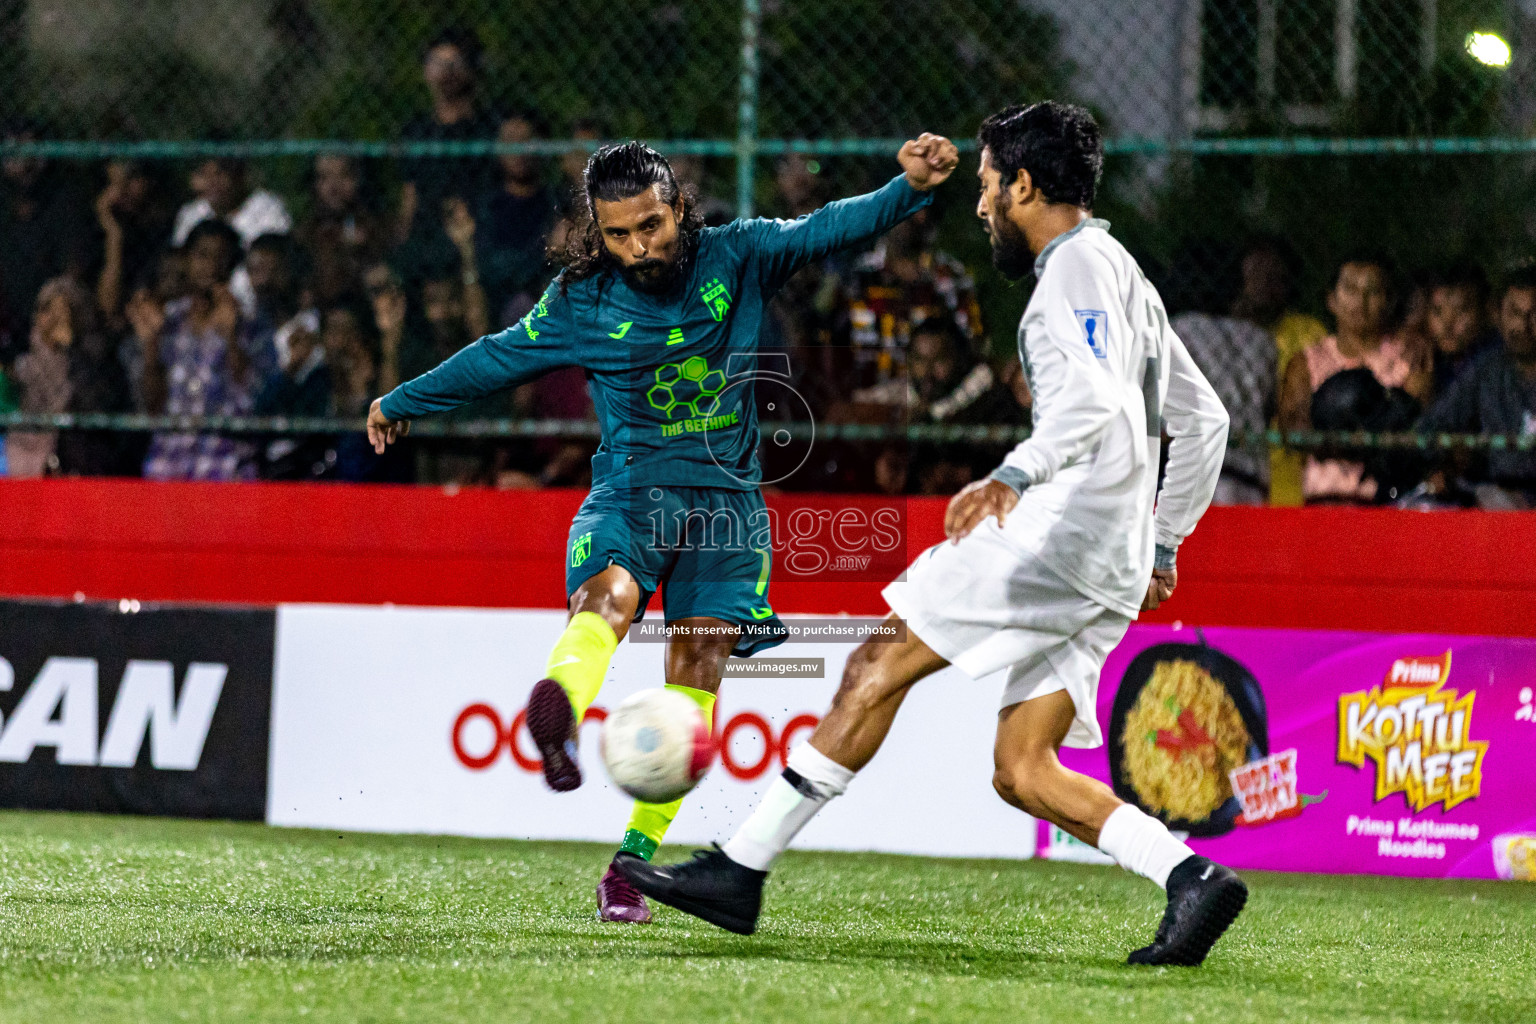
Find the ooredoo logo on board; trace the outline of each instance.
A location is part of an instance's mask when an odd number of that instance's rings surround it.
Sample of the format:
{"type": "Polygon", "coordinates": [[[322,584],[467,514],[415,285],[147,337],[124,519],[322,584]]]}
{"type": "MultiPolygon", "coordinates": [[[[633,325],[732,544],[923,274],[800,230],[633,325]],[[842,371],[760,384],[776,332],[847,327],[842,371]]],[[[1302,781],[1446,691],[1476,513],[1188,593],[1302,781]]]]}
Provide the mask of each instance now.
{"type": "MultiPolygon", "coordinates": [[[[821,719],[807,712],[793,716],[777,731],[768,717],[759,711],[747,710],[731,715],[722,726],[717,722],[715,738],[722,768],[735,779],[751,783],[774,769],[775,761],[781,770],[794,743],[808,736],[821,719]]],[[[503,752],[522,772],[539,773],[543,767],[526,729],[526,708],[508,718],[488,703],[477,702],[464,707],[453,720],[449,744],[456,760],[469,771],[484,771],[496,763],[503,752]]],[[[582,722],[603,723],[608,711],[600,705],[588,709],[582,722]]]]}

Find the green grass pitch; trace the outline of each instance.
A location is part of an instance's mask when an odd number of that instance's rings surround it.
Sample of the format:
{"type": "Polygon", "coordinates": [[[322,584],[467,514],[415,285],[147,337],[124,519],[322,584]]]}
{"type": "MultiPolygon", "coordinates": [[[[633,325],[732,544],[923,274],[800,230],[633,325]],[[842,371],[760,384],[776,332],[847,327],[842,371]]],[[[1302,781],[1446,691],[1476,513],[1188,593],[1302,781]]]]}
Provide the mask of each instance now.
{"type": "Polygon", "coordinates": [[[1518,883],[1422,882],[1251,873],[1249,907],[1201,969],[1131,969],[1120,965],[1126,952],[1149,939],[1161,912],[1161,895],[1150,884],[1112,869],[1034,862],[932,860],[874,855],[790,854],[770,881],[763,929],[751,939],[732,936],[662,907],[653,927],[602,925],[594,917],[593,885],[612,850],[588,844],[502,842],[278,830],[254,825],[6,812],[0,823],[0,1022],[173,1021],[673,1022],[1108,1021],[1197,1022],[1536,1021],[1536,889],[1518,883]]]}

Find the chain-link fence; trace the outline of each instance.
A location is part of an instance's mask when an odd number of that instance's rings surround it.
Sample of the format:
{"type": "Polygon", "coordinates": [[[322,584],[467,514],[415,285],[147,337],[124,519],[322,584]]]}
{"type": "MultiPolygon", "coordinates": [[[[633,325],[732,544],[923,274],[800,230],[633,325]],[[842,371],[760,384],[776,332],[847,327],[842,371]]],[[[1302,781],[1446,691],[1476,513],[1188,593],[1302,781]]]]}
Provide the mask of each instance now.
{"type": "MultiPolygon", "coordinates": [[[[1159,4],[1095,0],[746,0],[735,2],[531,0],[503,6],[470,0],[409,4],[322,0],[187,5],[163,0],[10,0],[0,5],[0,107],[13,116],[6,151],[79,158],[133,155],[184,161],[209,152],[265,156],[264,177],[285,191],[303,192],[304,162],[270,157],[342,150],[365,154],[482,153],[497,147],[496,135],[435,131],[427,78],[443,72],[427,66],[431,43],[456,28],[476,40],[468,58],[476,109],[531,117],[534,137],[501,142],[500,152],[589,148],[595,137],[646,136],[698,161],[691,171],[735,210],[778,210],[771,160],[787,149],[881,157],[856,171],[828,165],[833,181],[859,180],[906,135],[928,128],[967,140],[983,115],[1004,104],[1052,96],[1085,101],[1101,117],[1111,141],[1106,205],[1140,255],[1156,263],[1212,261],[1210,246],[1262,230],[1292,239],[1304,258],[1303,290],[1314,304],[1338,254],[1361,243],[1393,253],[1406,268],[1474,256],[1498,269],[1524,256],[1536,100],[1528,43],[1535,5],[1507,0],[1185,0],[1159,4]]],[[[397,167],[379,167],[384,191],[394,184],[397,167]]]]}
{"type": "MultiPolygon", "coordinates": [[[[23,194],[42,166],[73,187],[93,285],[103,257],[90,201],[101,193],[110,161],[139,160],[175,207],[205,157],[248,158],[254,180],[283,198],[300,226],[319,204],[317,156],[352,155],[386,250],[411,235],[401,185],[417,183],[423,160],[441,159],[460,177],[495,179],[494,157],[526,156],[551,189],[569,187],[572,161],[604,139],[643,136],[670,153],[722,216],[751,212],[786,214],[884,179],[900,140],[928,129],[967,143],[982,117],[1004,104],[1053,97],[1086,103],[1104,125],[1109,155],[1099,209],[1160,285],[1172,311],[1229,311],[1256,240],[1285,255],[1288,309],[1328,320],[1324,301],[1341,258],[1368,252],[1394,269],[1401,316],[1420,273],[1471,261],[1495,281],[1530,254],[1536,157],[1536,3],[1531,0],[914,0],[529,0],[499,5],[477,0],[259,0],[193,5],[165,0],[0,0],[0,99],[7,188],[23,194]]],[[[964,172],[939,203],[933,244],[972,270],[992,355],[1006,355],[1026,293],[990,275],[964,172]]],[[[10,324],[26,327],[40,271],[3,296],[10,324]]]]}

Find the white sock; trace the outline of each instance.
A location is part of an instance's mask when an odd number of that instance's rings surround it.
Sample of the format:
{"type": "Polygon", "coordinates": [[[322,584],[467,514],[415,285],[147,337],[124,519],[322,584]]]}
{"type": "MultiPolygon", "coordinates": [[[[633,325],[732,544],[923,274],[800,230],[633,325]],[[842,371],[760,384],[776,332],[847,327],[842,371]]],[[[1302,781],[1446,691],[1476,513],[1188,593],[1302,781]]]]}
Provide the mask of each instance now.
{"type": "Polygon", "coordinates": [[[1130,804],[1123,804],[1108,816],[1100,830],[1098,848],[1116,861],[1122,868],[1147,878],[1166,889],[1168,877],[1175,867],[1194,853],[1187,845],[1174,837],[1163,823],[1130,804]]]}
{"type": "Polygon", "coordinates": [[[856,772],[835,762],[806,742],[797,747],[787,759],[785,772],[771,783],[761,803],[739,830],[722,848],[728,857],[741,865],[765,872],[800,831],[829,800],[845,791],[856,772]]]}

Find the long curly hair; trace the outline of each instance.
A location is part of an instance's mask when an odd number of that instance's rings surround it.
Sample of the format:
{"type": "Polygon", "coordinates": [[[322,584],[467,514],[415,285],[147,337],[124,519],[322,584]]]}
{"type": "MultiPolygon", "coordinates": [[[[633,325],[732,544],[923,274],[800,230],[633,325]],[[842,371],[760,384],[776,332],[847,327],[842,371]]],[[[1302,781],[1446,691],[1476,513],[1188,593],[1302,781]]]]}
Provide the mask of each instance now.
{"type": "Polygon", "coordinates": [[[562,293],[572,284],[621,267],[605,246],[596,219],[596,200],[616,201],[637,195],[657,185],[661,199],[670,204],[681,204],[678,259],[683,267],[692,259],[697,247],[698,235],[704,224],[693,189],[678,182],[669,163],[660,153],[639,141],[601,147],[590,156],[584,172],[584,214],[568,235],[563,249],[550,249],[549,259],[564,270],[560,278],[562,293]]]}

